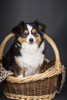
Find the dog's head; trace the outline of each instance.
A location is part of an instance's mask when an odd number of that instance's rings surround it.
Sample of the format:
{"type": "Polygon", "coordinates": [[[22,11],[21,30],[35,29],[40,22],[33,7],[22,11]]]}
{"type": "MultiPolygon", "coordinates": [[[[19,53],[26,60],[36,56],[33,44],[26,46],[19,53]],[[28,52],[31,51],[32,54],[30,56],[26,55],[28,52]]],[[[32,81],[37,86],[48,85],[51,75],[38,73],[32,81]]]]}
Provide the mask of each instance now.
{"type": "Polygon", "coordinates": [[[13,33],[15,33],[16,38],[17,41],[20,45],[23,45],[23,43],[29,44],[29,45],[32,45],[32,44],[37,44],[38,47],[41,43],[45,39],[43,38],[43,34],[45,33],[46,25],[43,24],[37,21],[35,21],[31,23],[24,23],[24,22],[22,22],[17,26],[15,27],[12,30],[13,33]],[[43,32],[44,32],[44,33],[43,32]]]}

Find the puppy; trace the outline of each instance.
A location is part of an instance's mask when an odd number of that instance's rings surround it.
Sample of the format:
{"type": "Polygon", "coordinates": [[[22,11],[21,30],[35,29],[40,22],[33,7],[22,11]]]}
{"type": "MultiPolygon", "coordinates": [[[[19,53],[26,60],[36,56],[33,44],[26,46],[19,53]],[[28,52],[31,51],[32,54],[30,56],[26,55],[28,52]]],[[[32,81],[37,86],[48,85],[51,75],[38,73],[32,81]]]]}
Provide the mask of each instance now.
{"type": "Polygon", "coordinates": [[[43,36],[43,32],[45,32],[46,27],[47,26],[37,21],[35,21],[31,23],[25,23],[23,20],[20,24],[13,28],[11,32],[15,34],[15,39],[13,44],[7,53],[3,58],[3,66],[8,70],[10,70],[14,72],[15,76],[20,77],[30,76],[31,75],[38,74],[40,70],[40,67],[43,65],[45,56],[45,44],[43,36]]]}

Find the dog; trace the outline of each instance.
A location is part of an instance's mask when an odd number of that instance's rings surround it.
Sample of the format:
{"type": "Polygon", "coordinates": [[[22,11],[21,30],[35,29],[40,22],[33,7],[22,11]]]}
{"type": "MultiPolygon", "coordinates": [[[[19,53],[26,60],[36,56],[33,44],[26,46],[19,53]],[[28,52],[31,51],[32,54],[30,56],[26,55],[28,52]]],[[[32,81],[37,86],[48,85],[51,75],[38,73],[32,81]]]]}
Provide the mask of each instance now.
{"type": "Polygon", "coordinates": [[[40,23],[40,22],[36,20],[30,23],[26,23],[23,21],[21,22],[11,30],[11,33],[15,34],[15,38],[14,42],[6,54],[3,58],[3,65],[7,70],[11,70],[17,78],[18,77],[24,77],[32,75],[37,74],[40,72],[40,69],[44,62],[45,56],[45,42],[43,37],[43,33],[44,34],[46,29],[46,25],[42,23],[40,23]]]}

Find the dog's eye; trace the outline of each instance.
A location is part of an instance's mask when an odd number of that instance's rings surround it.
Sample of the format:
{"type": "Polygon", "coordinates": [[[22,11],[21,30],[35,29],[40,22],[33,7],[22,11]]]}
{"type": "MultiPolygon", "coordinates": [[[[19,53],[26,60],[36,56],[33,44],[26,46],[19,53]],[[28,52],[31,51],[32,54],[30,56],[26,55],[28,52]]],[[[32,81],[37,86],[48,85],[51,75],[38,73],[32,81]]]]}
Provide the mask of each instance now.
{"type": "Polygon", "coordinates": [[[25,33],[24,32],[23,37],[27,37],[28,35],[29,34],[25,33]]]}
{"type": "Polygon", "coordinates": [[[36,32],[31,33],[35,36],[36,36],[36,32]]]}
{"type": "Polygon", "coordinates": [[[37,32],[33,32],[32,34],[37,37],[38,37],[38,36],[37,32]]]}

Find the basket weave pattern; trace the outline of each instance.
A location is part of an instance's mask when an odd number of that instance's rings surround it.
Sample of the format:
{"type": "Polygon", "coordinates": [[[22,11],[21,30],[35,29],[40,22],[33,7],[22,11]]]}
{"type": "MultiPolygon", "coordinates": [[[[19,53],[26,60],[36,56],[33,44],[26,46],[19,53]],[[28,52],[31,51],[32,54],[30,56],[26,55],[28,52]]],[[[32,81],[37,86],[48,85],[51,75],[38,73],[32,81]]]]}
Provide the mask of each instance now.
{"type": "Polygon", "coordinates": [[[27,83],[22,84],[24,83],[18,83],[20,84],[16,83],[12,84],[14,83],[9,83],[10,82],[6,83],[8,82],[5,82],[5,89],[4,91],[7,93],[12,93],[18,95],[23,95],[32,96],[30,95],[35,96],[39,96],[43,95],[50,94],[54,93],[57,89],[57,87],[58,75],[56,76],[54,76],[50,78],[45,79],[45,80],[33,82],[29,83],[31,82],[27,83]],[[7,88],[6,89],[6,87],[7,87],[7,88]],[[18,87],[18,88],[17,89],[17,87],[18,87]]]}

